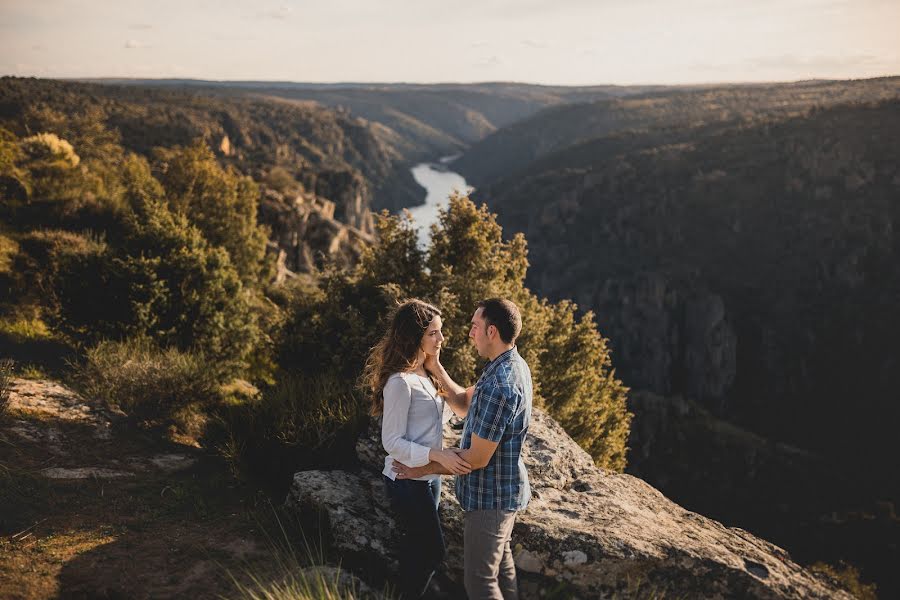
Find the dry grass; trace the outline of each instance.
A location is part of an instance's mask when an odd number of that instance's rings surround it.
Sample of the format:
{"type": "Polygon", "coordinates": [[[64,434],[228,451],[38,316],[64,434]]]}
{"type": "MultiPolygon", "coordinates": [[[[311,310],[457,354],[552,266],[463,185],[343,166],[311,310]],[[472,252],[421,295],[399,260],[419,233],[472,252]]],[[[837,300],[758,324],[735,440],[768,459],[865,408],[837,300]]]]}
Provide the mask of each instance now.
{"type": "Polygon", "coordinates": [[[10,386],[14,364],[12,360],[8,359],[0,359],[0,422],[4,419],[8,413],[10,398],[10,386]]]}
{"type": "Polygon", "coordinates": [[[184,420],[193,420],[192,408],[204,405],[213,398],[217,387],[216,374],[202,355],[183,352],[173,348],[160,349],[148,340],[139,338],[120,342],[103,342],[86,352],[86,361],[78,369],[76,377],[86,396],[100,400],[111,406],[119,408],[137,419],[172,419],[179,416],[184,420]]]}
{"type": "Polygon", "coordinates": [[[259,525],[259,499],[254,489],[238,486],[231,478],[223,461],[214,454],[164,441],[140,431],[114,428],[111,440],[97,439],[92,428],[79,423],[64,422],[47,414],[17,413],[15,422],[0,425],[0,565],[0,596],[34,600],[67,597],[159,598],[164,597],[221,598],[235,592],[235,582],[227,576],[226,568],[239,573],[238,582],[250,584],[242,569],[259,572],[272,562],[266,550],[268,542],[259,525]],[[49,479],[40,472],[47,467],[72,468],[86,466],[132,471],[133,476],[110,479],[49,479]],[[168,472],[149,463],[150,457],[184,453],[196,461],[191,467],[168,472]],[[35,433],[33,440],[23,437],[13,430],[24,428],[35,433]]]}
{"type": "Polygon", "coordinates": [[[6,234],[0,232],[0,274],[10,273],[12,267],[13,259],[18,251],[19,247],[17,242],[13,238],[6,234]]]}

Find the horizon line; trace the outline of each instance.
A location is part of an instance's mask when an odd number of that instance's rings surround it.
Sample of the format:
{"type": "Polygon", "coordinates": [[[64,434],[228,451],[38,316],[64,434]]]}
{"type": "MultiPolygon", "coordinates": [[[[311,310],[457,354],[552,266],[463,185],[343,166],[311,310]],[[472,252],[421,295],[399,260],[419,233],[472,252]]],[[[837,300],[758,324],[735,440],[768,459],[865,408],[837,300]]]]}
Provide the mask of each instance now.
{"type": "Polygon", "coordinates": [[[635,87],[687,87],[784,84],[817,83],[887,79],[900,77],[900,73],[861,77],[838,77],[834,78],[820,77],[803,79],[767,80],[732,80],[667,83],[651,82],[568,84],[541,83],[507,80],[415,82],[410,81],[312,81],[277,79],[222,79],[195,77],[166,77],[162,76],[146,77],[94,76],[89,77],[77,76],[46,76],[5,74],[0,77],[5,78],[37,79],[84,82],[166,82],[247,85],[253,84],[274,85],[300,85],[338,87],[389,86],[421,86],[426,87],[449,86],[512,85],[552,88],[583,88],[606,87],[622,88],[635,87]]]}

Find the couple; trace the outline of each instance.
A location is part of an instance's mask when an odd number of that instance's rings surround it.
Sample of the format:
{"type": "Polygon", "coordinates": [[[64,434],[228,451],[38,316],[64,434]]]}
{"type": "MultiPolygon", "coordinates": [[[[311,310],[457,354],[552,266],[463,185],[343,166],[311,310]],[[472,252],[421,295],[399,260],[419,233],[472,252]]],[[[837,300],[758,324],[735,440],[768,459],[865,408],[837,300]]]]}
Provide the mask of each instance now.
{"type": "Polygon", "coordinates": [[[421,598],[446,552],[438,512],[442,474],[456,474],[455,493],[464,512],[464,585],[470,600],[518,598],[518,591],[510,539],[517,511],[524,509],[531,496],[527,473],[520,454],[530,421],[532,406],[532,382],[529,368],[514,346],[522,325],[518,308],[509,300],[494,298],[480,302],[471,321],[470,337],[479,355],[489,361],[475,385],[466,389],[454,382],[438,360],[443,340],[441,314],[436,307],[418,300],[407,300],[397,308],[386,333],[372,351],[366,364],[365,382],[373,394],[373,414],[383,414],[382,441],[387,454],[383,473],[389,498],[404,533],[400,556],[400,588],[404,598],[421,598]],[[459,448],[443,449],[442,428],[451,411],[466,420],[459,448]]]}

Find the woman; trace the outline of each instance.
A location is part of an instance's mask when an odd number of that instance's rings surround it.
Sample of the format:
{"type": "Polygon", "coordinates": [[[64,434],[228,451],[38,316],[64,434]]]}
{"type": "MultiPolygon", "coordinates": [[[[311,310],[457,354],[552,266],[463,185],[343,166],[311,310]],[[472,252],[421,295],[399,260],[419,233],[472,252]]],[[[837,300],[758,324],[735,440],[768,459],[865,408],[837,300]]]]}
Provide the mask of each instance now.
{"type": "Polygon", "coordinates": [[[454,474],[468,473],[472,469],[452,450],[443,450],[442,429],[449,412],[435,380],[424,368],[426,357],[437,355],[443,342],[441,314],[437,308],[414,298],[400,304],[394,313],[387,331],[370,353],[364,375],[365,386],[372,392],[372,415],[383,414],[382,429],[382,443],[388,454],[383,472],[386,488],[398,522],[404,533],[400,549],[400,590],[404,598],[418,598],[422,596],[432,576],[444,557],[445,549],[438,511],[441,483],[439,474],[408,480],[397,479],[391,463],[396,460],[408,466],[421,466],[435,460],[454,474]]]}

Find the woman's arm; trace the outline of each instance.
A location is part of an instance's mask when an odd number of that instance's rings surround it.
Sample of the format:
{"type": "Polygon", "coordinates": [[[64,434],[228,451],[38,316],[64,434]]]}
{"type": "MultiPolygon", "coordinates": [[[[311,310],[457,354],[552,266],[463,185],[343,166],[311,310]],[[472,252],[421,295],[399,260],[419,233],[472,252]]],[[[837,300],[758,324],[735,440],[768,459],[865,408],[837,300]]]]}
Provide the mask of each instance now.
{"type": "Polygon", "coordinates": [[[408,417],[412,394],[411,388],[403,377],[393,377],[387,383],[384,389],[384,412],[382,424],[382,442],[384,448],[396,461],[414,467],[426,465],[434,460],[451,474],[464,474],[471,471],[470,466],[453,451],[432,448],[407,440],[408,417]]]}
{"type": "Polygon", "coordinates": [[[472,438],[472,447],[464,450],[456,448],[443,451],[455,453],[466,465],[471,465],[471,468],[463,473],[453,471],[433,460],[426,465],[418,466],[407,465],[401,462],[394,461],[392,468],[397,474],[397,479],[408,479],[421,477],[431,474],[466,474],[474,470],[482,469],[489,463],[499,443],[483,439],[473,433],[472,438]]]}

